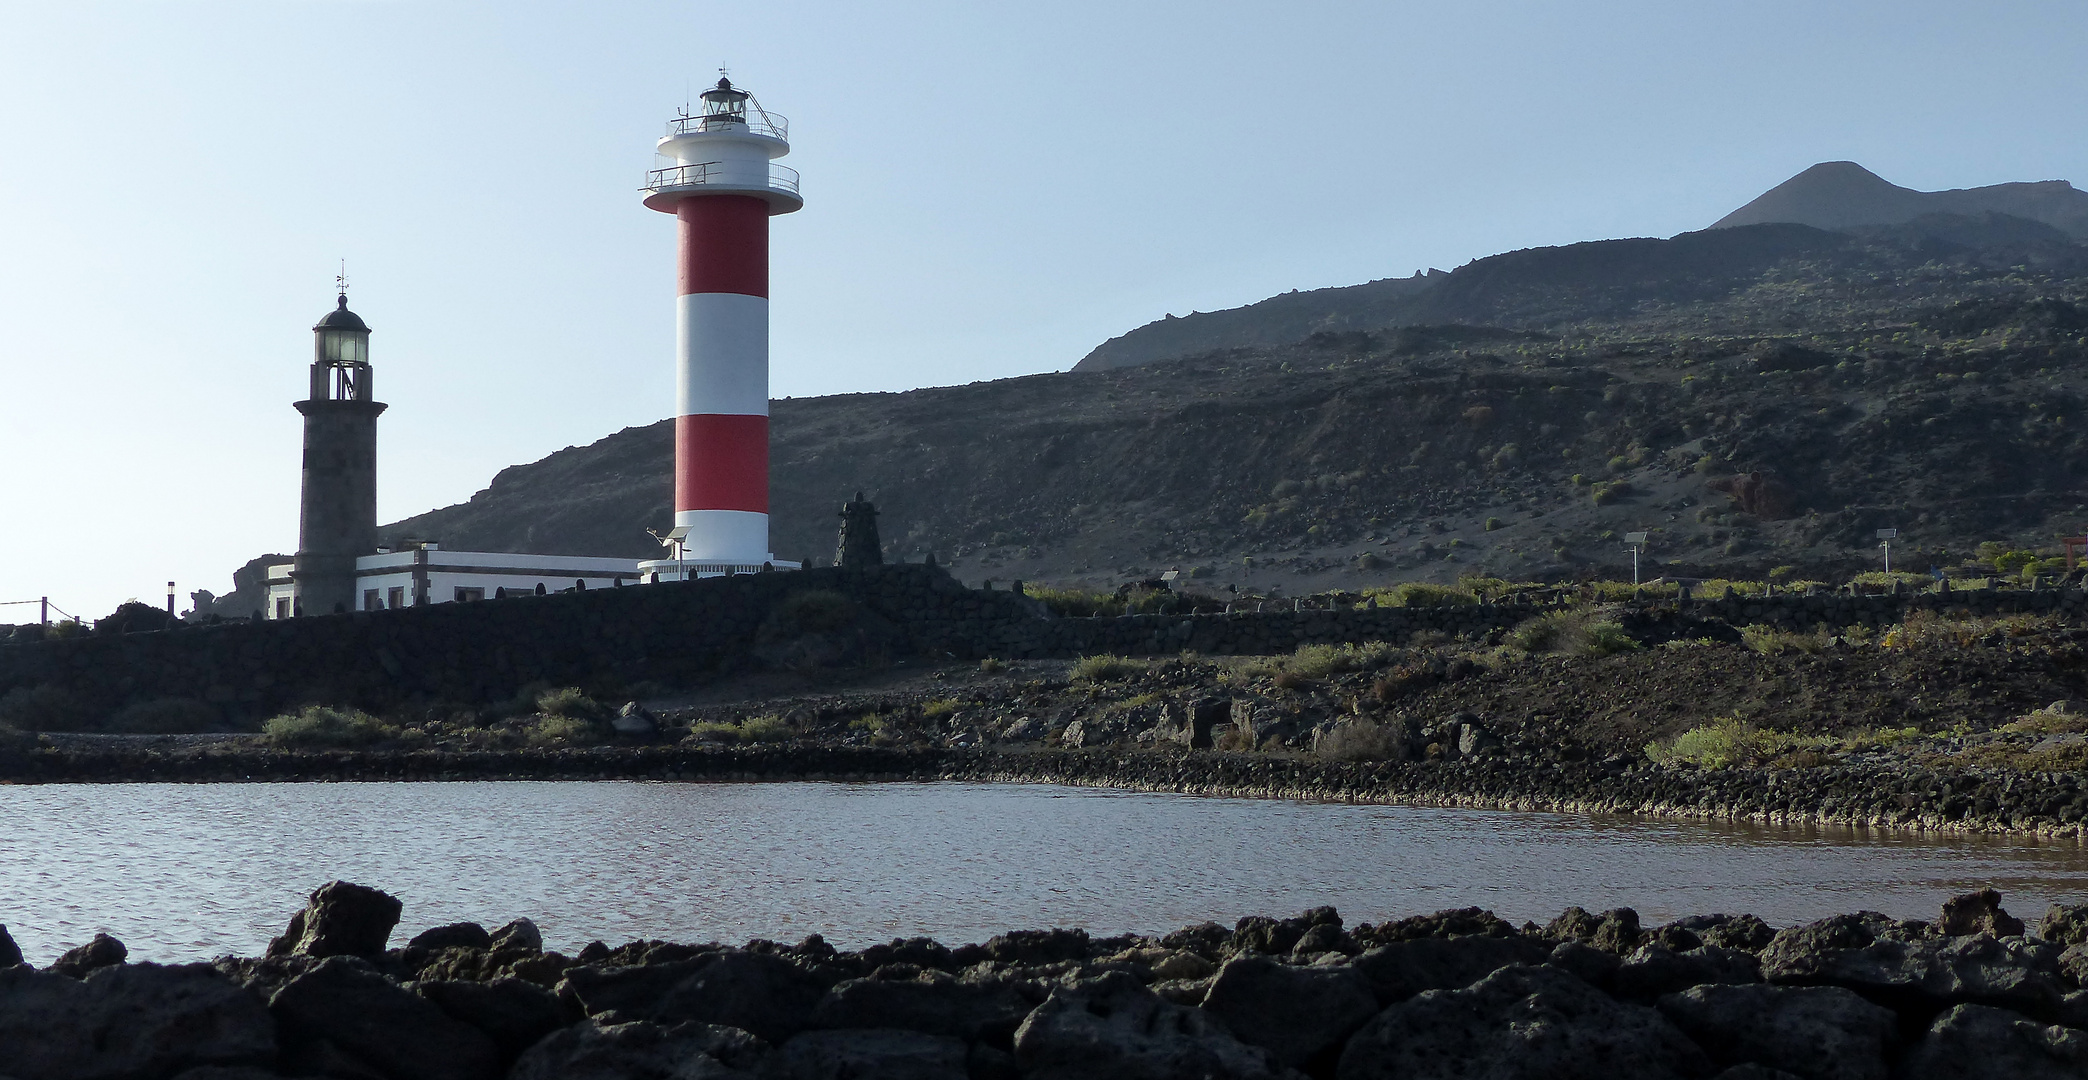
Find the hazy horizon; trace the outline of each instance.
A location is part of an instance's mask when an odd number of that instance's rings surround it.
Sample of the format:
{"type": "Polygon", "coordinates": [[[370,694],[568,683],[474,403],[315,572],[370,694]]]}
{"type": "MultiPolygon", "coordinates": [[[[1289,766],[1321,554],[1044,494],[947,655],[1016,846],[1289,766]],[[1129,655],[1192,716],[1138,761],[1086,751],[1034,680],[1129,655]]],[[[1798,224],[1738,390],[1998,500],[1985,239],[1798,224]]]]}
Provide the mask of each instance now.
{"type": "MultiPolygon", "coordinates": [[[[706,6],[316,2],[0,4],[0,81],[13,107],[0,117],[0,393],[11,462],[1,474],[0,602],[44,596],[90,619],[129,597],[160,603],[165,580],[224,593],[245,558],[296,547],[299,416],[311,324],[332,306],[335,269],[347,259],[351,304],[370,324],[380,422],[380,519],[389,522],[466,499],[500,470],[671,412],[672,220],[641,208],[637,189],[663,122],[721,66],[789,121],[807,207],[774,224],[772,391],[776,397],[896,390],[1067,369],[1101,341],[1158,317],[1443,267],[1514,248],[1700,229],[1817,161],[1854,160],[1895,184],[1925,190],[2088,176],[2088,153],[2058,103],[2082,97],[2088,10],[2054,3],[1946,4],[1471,4],[1449,11],[1413,4],[1075,4],[1039,9],[779,3],[714,27],[706,6]]],[[[33,620],[34,608],[0,607],[0,623],[33,620]]]]}

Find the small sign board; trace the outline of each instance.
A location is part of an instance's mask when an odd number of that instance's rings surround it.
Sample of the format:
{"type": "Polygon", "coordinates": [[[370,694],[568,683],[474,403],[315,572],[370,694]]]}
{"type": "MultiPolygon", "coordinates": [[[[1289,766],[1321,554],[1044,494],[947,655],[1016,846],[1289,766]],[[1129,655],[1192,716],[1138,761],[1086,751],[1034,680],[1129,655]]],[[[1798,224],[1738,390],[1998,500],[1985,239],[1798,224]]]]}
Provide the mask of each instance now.
{"type": "Polygon", "coordinates": [[[1169,570],[1164,572],[1160,576],[1160,580],[1168,582],[1174,582],[1179,576],[1179,570],[1169,570]]]}
{"type": "Polygon", "coordinates": [[[1898,530],[1895,528],[1885,528],[1876,530],[1876,538],[1883,540],[1888,540],[1898,537],[1898,530]]]}
{"type": "Polygon", "coordinates": [[[1645,544],[1648,540],[1649,532],[1640,531],[1638,532],[1627,532],[1624,537],[1626,543],[1630,544],[1639,545],[1645,544]]]}

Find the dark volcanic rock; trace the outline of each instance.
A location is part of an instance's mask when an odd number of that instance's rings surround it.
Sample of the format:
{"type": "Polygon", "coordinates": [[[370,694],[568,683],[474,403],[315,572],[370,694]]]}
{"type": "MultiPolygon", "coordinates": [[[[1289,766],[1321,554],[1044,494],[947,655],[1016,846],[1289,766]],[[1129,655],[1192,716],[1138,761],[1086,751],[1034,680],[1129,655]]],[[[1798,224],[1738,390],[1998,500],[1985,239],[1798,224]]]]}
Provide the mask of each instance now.
{"type": "Polygon", "coordinates": [[[1607,987],[1623,962],[1614,954],[1577,941],[1565,941],[1553,949],[1545,961],[1547,965],[1567,972],[1593,986],[1607,987]]]}
{"type": "Polygon", "coordinates": [[[704,1080],[754,1076],[769,1054],[767,1047],[745,1031],[697,1023],[664,1026],[648,1022],[605,1024],[589,1021],[559,1030],[525,1051],[508,1073],[505,1080],[704,1080]]]}
{"type": "Polygon", "coordinates": [[[483,982],[440,980],[415,983],[413,991],[435,1003],[448,1016],[472,1026],[490,1038],[503,1061],[512,1061],[521,1052],[551,1032],[576,1019],[552,991],[515,977],[503,977],[483,982]]]}
{"type": "Polygon", "coordinates": [[[876,1029],[843,1029],[806,1032],[794,1037],[779,1048],[774,1074],[781,1080],[967,1080],[967,1056],[965,1044],[959,1039],[904,1030],[876,1029]]]}
{"type": "Polygon", "coordinates": [[[489,948],[496,951],[505,950],[521,950],[531,952],[542,952],[543,946],[541,934],[535,923],[527,918],[517,918],[491,932],[489,948]]]}
{"type": "Polygon", "coordinates": [[[1090,941],[1085,929],[1055,929],[1045,931],[1018,931],[992,937],[984,946],[988,954],[995,962],[1032,966],[1086,958],[1090,948],[1090,941]]]}
{"type": "Polygon", "coordinates": [[[1713,1071],[1704,1053],[1654,1009],[1616,1002],[1563,970],[1518,965],[1497,971],[1465,990],[1431,991],[1385,1010],[1350,1040],[1339,1061],[1340,1080],[1430,1080],[1483,1076],[1491,1080],[1660,1080],[1702,1077],[1713,1071]]]}
{"type": "Polygon", "coordinates": [[[272,1065],[276,1054],[276,1025],[259,999],[207,964],[168,966],[143,963],[100,968],[82,980],[21,966],[0,970],[0,1068],[19,1080],[78,1080],[165,1076],[196,1065],[272,1065]]]}
{"type": "Polygon", "coordinates": [[[1723,1066],[1754,1063],[1813,1080],[1882,1080],[1887,1074],[1886,1054],[1893,1044],[1897,1027],[1896,1014],[1840,987],[1782,987],[1759,984],[1701,986],[1661,998],[1658,1007],[1663,1014],[1723,1066]]]}
{"type": "Polygon", "coordinates": [[[1201,1005],[1204,1010],[1218,1018],[1241,1041],[1267,1049],[1282,1064],[1296,1069],[1331,1051],[1338,1052],[1341,1043],[1379,1010],[1370,979],[1348,966],[1294,966],[1261,956],[1240,956],[1222,965],[1201,1005]]]}
{"type": "Polygon", "coordinates": [[[1930,1012],[1957,1003],[1979,1003],[2013,1008],[2041,1016],[2054,1016],[2065,989],[2059,978],[2059,951],[2055,946],[2018,937],[1996,938],[1984,935],[1910,940],[1899,924],[1874,913],[1859,913],[1783,930],[1761,955],[1763,978],[1777,984],[1844,986],[1897,1009],[1930,1012]]]}
{"type": "Polygon", "coordinates": [[[104,933],[97,933],[89,943],[66,951],[48,969],[54,973],[75,978],[83,978],[94,969],[123,964],[128,956],[127,948],[118,940],[104,933]]]}
{"type": "Polygon", "coordinates": [[[1759,918],[1749,913],[1737,916],[1715,915],[1682,920],[1680,924],[1696,933],[1704,944],[1718,947],[1738,949],[1750,952],[1759,952],[1773,940],[1776,931],[1759,918]]]}
{"type": "Polygon", "coordinates": [[[2038,936],[2049,942],[2063,947],[2088,943],[2088,905],[2055,905],[2050,907],[2038,925],[2038,936]]]}
{"type": "Polygon", "coordinates": [[[271,999],[268,1007],[282,1026],[283,1038],[293,1057],[305,1045],[322,1042],[396,1080],[484,1080],[497,1074],[497,1052],[492,1041],[474,1027],[449,1017],[438,1005],[396,985],[357,959],[336,955],[287,983],[271,999]]]}
{"type": "Polygon", "coordinates": [[[1462,989],[1500,968],[1515,964],[1543,963],[1550,951],[1543,943],[1520,937],[1463,936],[1443,938],[1415,938],[1371,949],[1350,961],[1350,966],[1367,978],[1379,1004],[1388,1006],[1430,989],[1462,989]]]}
{"type": "Polygon", "coordinates": [[[612,1012],[623,1016],[652,1017],[668,993],[698,970],[714,962],[719,954],[708,952],[689,958],[662,962],[628,965],[578,965],[567,969],[555,990],[561,998],[573,1000],[590,1017],[612,1012]]]}
{"type": "Polygon", "coordinates": [[[391,931],[398,921],[402,902],[379,890],[336,880],[312,892],[306,907],[294,915],[284,934],[270,942],[268,956],[299,955],[322,957],[342,955],[376,958],[384,952],[391,931]]]}
{"type": "Polygon", "coordinates": [[[1658,943],[1640,946],[1610,977],[1608,987],[1619,998],[1649,1002],[1662,995],[1704,985],[1757,983],[1761,981],[1759,963],[1754,955],[1740,950],[1703,946],[1679,953],[1658,943]]]}
{"type": "Polygon", "coordinates": [[[962,980],[939,972],[905,980],[874,978],[846,980],[829,989],[812,1013],[811,1027],[834,1029],[896,1029],[957,1038],[969,1042],[983,1038],[1005,1049],[1010,1046],[1013,1032],[1036,1003],[1021,993],[1014,984],[999,980],[962,980]]]}
{"type": "Polygon", "coordinates": [[[0,924],[0,970],[24,963],[24,958],[17,944],[8,933],[4,924],[0,924]]]}
{"type": "Polygon", "coordinates": [[[1904,1058],[1896,1074],[1906,1080],[1986,1080],[2003,1076],[2009,1080],[2077,1080],[2088,1075],[2088,1033],[2059,1026],[2047,1026],[2011,1011],[1975,1005],[1958,1005],[1939,1017],[1925,1036],[1904,1058]]]}
{"type": "Polygon", "coordinates": [[[415,935],[408,943],[408,947],[435,950],[457,947],[489,950],[493,947],[492,936],[476,922],[461,922],[432,928],[415,935]]]}
{"type": "Polygon", "coordinates": [[[2011,916],[2001,907],[2001,893],[1990,888],[1949,899],[1944,905],[1936,928],[1940,933],[1953,936],[1983,934],[1999,937],[2021,936],[2024,931],[2024,924],[2011,916]]]}
{"type": "Polygon", "coordinates": [[[1164,1001],[1127,974],[1115,971],[1095,980],[1057,990],[1024,1021],[1014,1038],[1014,1056],[1025,1080],[1085,1080],[1096,1076],[1123,1080],[1177,1080],[1194,1077],[1206,1080],[1244,1080],[1279,1077],[1283,1071],[1265,1050],[1240,1043],[1207,1013],[1164,1001]]]}
{"type": "Polygon", "coordinates": [[[648,1018],[667,1023],[690,1021],[739,1028],[771,1042],[780,1042],[808,1026],[814,1011],[832,982],[780,956],[730,951],[707,963],[669,990],[648,1018]]]}

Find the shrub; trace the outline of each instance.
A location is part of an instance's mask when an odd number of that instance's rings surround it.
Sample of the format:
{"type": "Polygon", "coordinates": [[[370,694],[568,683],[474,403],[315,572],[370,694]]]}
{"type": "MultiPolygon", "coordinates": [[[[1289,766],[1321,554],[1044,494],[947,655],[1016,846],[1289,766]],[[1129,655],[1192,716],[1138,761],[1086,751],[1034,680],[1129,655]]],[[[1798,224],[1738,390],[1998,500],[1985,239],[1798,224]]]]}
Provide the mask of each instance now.
{"type": "Polygon", "coordinates": [[[997,674],[1006,670],[1006,663],[994,657],[985,657],[980,662],[979,669],[982,674],[997,674]]]}
{"type": "Polygon", "coordinates": [[[1382,641],[1363,644],[1311,644],[1300,646],[1292,656],[1280,662],[1284,670],[1307,679],[1319,679],[1335,673],[1372,669],[1384,666],[1398,651],[1392,646],[1382,641]]]}
{"type": "Polygon", "coordinates": [[[163,698],[131,704],[120,711],[109,721],[109,731],[137,734],[178,734],[215,731],[223,729],[223,718],[217,709],[203,702],[186,698],[163,698]]]}
{"type": "Polygon", "coordinates": [[[16,688],[0,698],[0,724],[22,731],[44,731],[67,732],[84,730],[89,726],[91,717],[87,710],[73,695],[59,687],[40,685],[16,688]]]}
{"type": "Polygon", "coordinates": [[[1123,614],[1124,603],[1111,594],[1073,588],[1052,587],[1025,581],[1023,591],[1024,596],[1043,602],[1054,614],[1069,617],[1080,617],[1123,614]]]}
{"type": "MultiPolygon", "coordinates": [[[[746,718],[738,722],[704,722],[693,725],[689,738],[696,741],[735,743],[775,742],[788,740],[793,733],[787,721],[771,714],[746,718]]],[[[850,725],[854,727],[866,720],[874,721],[872,730],[884,731],[882,719],[871,714],[850,725]]]]}
{"type": "Polygon", "coordinates": [[[292,714],[280,715],[267,721],[263,728],[266,739],[275,745],[296,748],[352,747],[376,742],[397,735],[397,729],[366,713],[353,708],[312,705],[292,714]]]}
{"type": "Polygon", "coordinates": [[[793,733],[789,723],[780,717],[772,715],[763,715],[744,719],[740,725],[740,737],[743,742],[770,742],[787,741],[793,733]]]}
{"type": "Polygon", "coordinates": [[[1933,587],[1933,581],[1927,574],[1895,571],[1889,573],[1881,570],[1860,573],[1851,578],[1851,582],[1859,586],[1883,591],[1888,590],[1895,584],[1899,585],[1903,592],[1920,592],[1933,587]]]}
{"type": "Polygon", "coordinates": [[[1462,585],[1451,586],[1422,582],[1405,582],[1385,589],[1367,590],[1365,595],[1373,597],[1382,605],[1405,607],[1427,607],[1477,604],[1480,598],[1474,591],[1462,585]]]}
{"type": "Polygon", "coordinates": [[[2063,624],[2057,616],[2023,614],[1987,617],[1954,617],[1931,611],[1917,611],[1900,624],[1891,628],[1880,642],[1882,647],[1893,649],[1959,649],[1973,647],[1983,639],[2020,637],[2059,629],[2063,624]]]}
{"type": "Polygon", "coordinates": [[[1628,481],[1619,480],[1594,484],[1591,489],[1591,496],[1594,503],[1598,505],[1609,504],[1631,494],[1633,489],[1628,481]]]}
{"type": "Polygon", "coordinates": [[[1496,517],[1486,517],[1482,530],[1490,532],[1501,529],[1504,525],[1503,519],[1496,517]]]}
{"type": "Polygon", "coordinates": [[[1811,632],[1797,632],[1787,631],[1763,624],[1751,624],[1741,629],[1742,642],[1749,650],[1772,656],[1790,652],[1817,653],[1828,647],[1833,642],[1833,635],[1823,627],[1811,632]]]}
{"type": "Polygon", "coordinates": [[[1396,722],[1381,724],[1363,720],[1351,720],[1338,723],[1323,733],[1315,742],[1313,748],[1316,755],[1333,761],[1399,760],[1405,757],[1406,745],[1401,726],[1396,722]]]}
{"type": "Polygon", "coordinates": [[[545,716],[590,721],[606,718],[608,710],[576,687],[565,687],[546,691],[537,695],[533,702],[537,711],[545,716]]]}
{"type": "Polygon", "coordinates": [[[1764,764],[1783,756],[1801,752],[1819,753],[1836,745],[1837,740],[1826,736],[1808,736],[1762,729],[1733,717],[1718,717],[1708,724],[1693,728],[1667,741],[1649,744],[1645,751],[1651,760],[1663,764],[1689,764],[1707,768],[1764,764]]]}
{"type": "Polygon", "coordinates": [[[1147,661],[1112,655],[1102,654],[1082,657],[1075,663],[1070,676],[1074,680],[1090,682],[1114,681],[1127,678],[1147,670],[1147,661]]]}
{"type": "Polygon", "coordinates": [[[1521,623],[1509,632],[1503,643],[1527,653],[1591,657],[1605,656],[1639,648],[1638,643],[1624,632],[1622,627],[1602,607],[1548,612],[1521,623]]]}
{"type": "Polygon", "coordinates": [[[531,725],[527,734],[527,742],[532,746],[583,745],[601,741],[608,733],[602,723],[588,717],[548,712],[531,725]]]}
{"type": "Polygon", "coordinates": [[[959,705],[957,701],[949,699],[939,699],[928,703],[922,707],[922,718],[932,720],[948,716],[956,711],[959,705]]]}

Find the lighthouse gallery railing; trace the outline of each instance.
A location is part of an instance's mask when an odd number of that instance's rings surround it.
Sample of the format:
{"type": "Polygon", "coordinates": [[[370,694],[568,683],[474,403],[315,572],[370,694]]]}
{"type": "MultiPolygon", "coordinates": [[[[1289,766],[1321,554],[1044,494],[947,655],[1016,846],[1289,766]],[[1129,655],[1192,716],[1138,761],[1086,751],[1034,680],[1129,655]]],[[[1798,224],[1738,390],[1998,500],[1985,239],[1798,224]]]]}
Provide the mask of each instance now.
{"type": "MultiPolygon", "coordinates": [[[[687,164],[647,171],[647,184],[640,190],[653,191],[717,184],[740,186],[727,178],[725,167],[715,162],[687,164]]],[[[797,170],[771,163],[768,168],[768,186],[772,189],[788,191],[794,194],[800,193],[800,178],[797,170]]]]}

